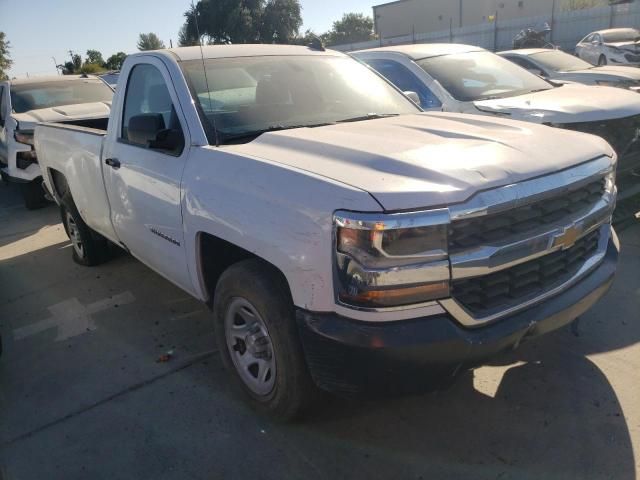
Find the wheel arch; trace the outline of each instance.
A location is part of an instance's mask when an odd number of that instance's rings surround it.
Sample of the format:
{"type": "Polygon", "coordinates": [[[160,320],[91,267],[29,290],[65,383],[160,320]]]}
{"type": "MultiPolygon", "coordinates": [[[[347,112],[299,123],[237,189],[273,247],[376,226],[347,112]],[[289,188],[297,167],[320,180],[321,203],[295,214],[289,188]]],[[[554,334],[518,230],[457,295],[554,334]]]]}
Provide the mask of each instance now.
{"type": "Polygon", "coordinates": [[[241,261],[251,259],[258,259],[279,276],[287,290],[289,297],[292,296],[290,284],[284,272],[271,262],[256,254],[208,232],[199,232],[196,236],[196,261],[197,275],[202,287],[202,291],[205,296],[205,303],[212,309],[216,285],[221,275],[231,266],[241,261]]]}

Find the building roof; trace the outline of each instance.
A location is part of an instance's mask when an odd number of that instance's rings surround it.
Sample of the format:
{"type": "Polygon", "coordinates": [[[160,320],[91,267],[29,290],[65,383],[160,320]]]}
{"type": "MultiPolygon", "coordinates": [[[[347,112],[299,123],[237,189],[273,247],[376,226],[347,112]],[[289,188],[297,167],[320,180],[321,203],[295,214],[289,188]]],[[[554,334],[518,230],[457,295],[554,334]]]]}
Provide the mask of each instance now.
{"type": "MultiPolygon", "coordinates": [[[[309,48],[305,46],[285,45],[263,44],[235,44],[233,45],[219,45],[203,46],[202,49],[198,46],[190,47],[184,47],[155,51],[156,53],[161,52],[168,52],[180,61],[200,60],[202,54],[206,59],[219,58],[243,57],[260,56],[289,56],[312,55],[322,55],[343,56],[343,53],[331,50],[322,51],[309,48]]],[[[147,52],[141,52],[134,55],[144,54],[147,52]]]]}
{"type": "Polygon", "coordinates": [[[480,47],[461,44],[443,44],[433,43],[431,44],[417,44],[390,46],[358,51],[352,53],[362,53],[376,51],[381,51],[401,53],[415,60],[438,56],[450,55],[454,54],[481,51],[486,51],[480,47]]]}

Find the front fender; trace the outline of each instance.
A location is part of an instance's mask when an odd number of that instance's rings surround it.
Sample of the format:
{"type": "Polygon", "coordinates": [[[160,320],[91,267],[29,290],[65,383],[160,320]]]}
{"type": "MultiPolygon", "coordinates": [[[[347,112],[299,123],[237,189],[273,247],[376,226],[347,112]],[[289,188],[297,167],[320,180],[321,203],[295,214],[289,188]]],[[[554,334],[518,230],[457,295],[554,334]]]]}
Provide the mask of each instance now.
{"type": "Polygon", "coordinates": [[[381,211],[379,204],[366,192],[305,171],[260,159],[237,154],[224,147],[193,147],[183,178],[183,205],[187,261],[194,286],[204,300],[208,299],[199,264],[197,241],[199,233],[207,233],[247,250],[278,268],[287,279],[295,306],[314,311],[333,311],[335,306],[333,287],[333,211],[340,209],[362,211],[381,211]]]}

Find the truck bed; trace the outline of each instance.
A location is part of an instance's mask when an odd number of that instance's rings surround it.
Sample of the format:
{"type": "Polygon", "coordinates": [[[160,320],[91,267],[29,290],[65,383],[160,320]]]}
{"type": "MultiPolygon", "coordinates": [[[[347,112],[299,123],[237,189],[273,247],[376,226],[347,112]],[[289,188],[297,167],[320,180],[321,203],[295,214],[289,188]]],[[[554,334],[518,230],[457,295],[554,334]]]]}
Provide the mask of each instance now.
{"type": "Polygon", "coordinates": [[[78,211],[87,225],[112,240],[117,239],[111,223],[108,201],[103,179],[101,156],[106,130],[84,126],[56,123],[37,125],[35,132],[35,145],[45,184],[49,190],[60,196],[63,192],[59,191],[53,179],[56,171],[62,173],[69,183],[78,211]]]}

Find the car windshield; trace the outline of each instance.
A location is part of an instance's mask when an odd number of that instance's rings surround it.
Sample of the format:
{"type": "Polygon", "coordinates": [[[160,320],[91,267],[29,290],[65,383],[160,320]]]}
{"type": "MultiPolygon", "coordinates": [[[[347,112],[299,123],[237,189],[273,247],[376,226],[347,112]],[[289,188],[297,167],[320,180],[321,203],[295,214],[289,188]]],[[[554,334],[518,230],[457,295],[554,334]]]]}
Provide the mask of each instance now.
{"type": "Polygon", "coordinates": [[[555,50],[552,50],[544,52],[536,53],[531,55],[538,63],[547,69],[562,72],[568,72],[593,68],[593,65],[579,58],[569,54],[555,50]]]}
{"type": "Polygon", "coordinates": [[[504,58],[490,52],[480,51],[440,56],[418,60],[417,64],[436,80],[456,99],[460,101],[472,101],[488,99],[509,97],[553,88],[549,83],[504,58]]]}
{"type": "Polygon", "coordinates": [[[51,81],[29,84],[15,84],[11,86],[11,107],[17,113],[24,113],[32,110],[78,104],[98,102],[111,102],[114,92],[102,81],[98,79],[77,79],[72,80],[51,81]]]}
{"type": "MultiPolygon", "coordinates": [[[[393,115],[417,113],[421,110],[408,99],[369,69],[352,58],[337,56],[303,55],[299,56],[269,56],[208,59],[203,64],[202,60],[181,62],[181,66],[191,86],[192,94],[198,101],[203,119],[212,137],[217,131],[217,139],[222,143],[258,135],[266,131],[302,127],[309,127],[393,115]]],[[[211,144],[215,144],[215,138],[208,138],[211,144]]]]}
{"type": "Polygon", "coordinates": [[[608,32],[602,33],[603,41],[607,43],[630,42],[638,40],[640,37],[640,31],[633,29],[621,29],[608,32]]]}

